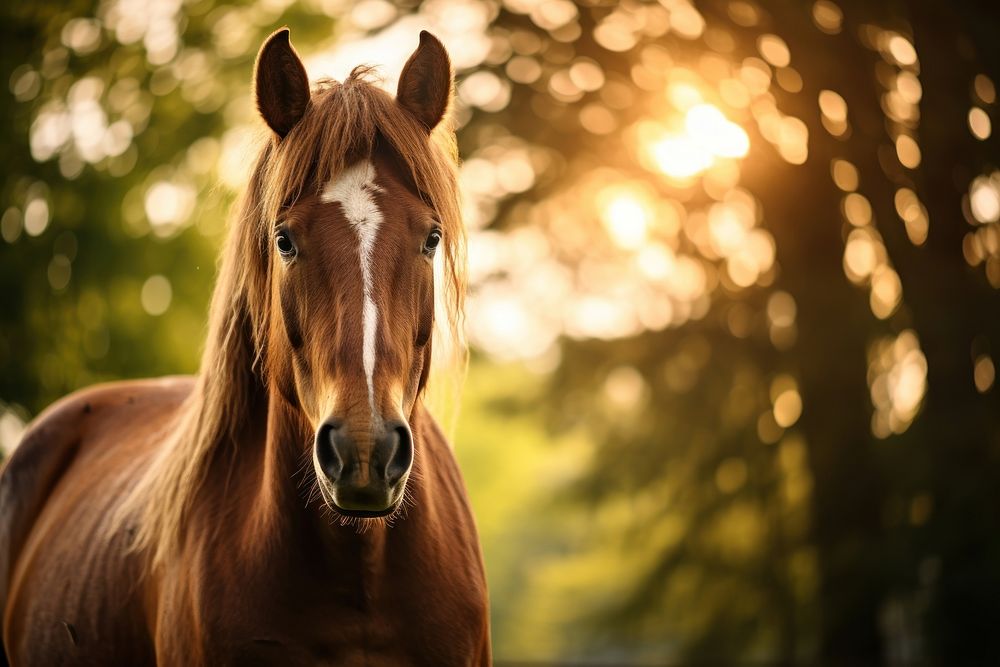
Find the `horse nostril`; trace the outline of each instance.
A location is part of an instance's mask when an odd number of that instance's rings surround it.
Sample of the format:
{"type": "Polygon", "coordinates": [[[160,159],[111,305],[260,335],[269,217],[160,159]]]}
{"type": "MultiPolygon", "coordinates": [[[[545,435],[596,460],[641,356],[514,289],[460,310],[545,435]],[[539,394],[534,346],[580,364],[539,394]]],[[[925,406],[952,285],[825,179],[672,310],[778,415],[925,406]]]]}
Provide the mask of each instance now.
{"type": "Polygon", "coordinates": [[[389,485],[393,486],[403,478],[409,471],[413,461],[413,445],[411,432],[405,423],[397,422],[391,422],[387,425],[387,432],[384,438],[386,445],[391,448],[389,460],[385,470],[386,480],[389,485]]]}
{"type": "Polygon", "coordinates": [[[342,446],[347,438],[342,422],[336,419],[330,419],[322,424],[316,435],[315,445],[317,458],[321,469],[332,482],[338,480],[344,470],[345,462],[338,450],[338,445],[342,446]]]}

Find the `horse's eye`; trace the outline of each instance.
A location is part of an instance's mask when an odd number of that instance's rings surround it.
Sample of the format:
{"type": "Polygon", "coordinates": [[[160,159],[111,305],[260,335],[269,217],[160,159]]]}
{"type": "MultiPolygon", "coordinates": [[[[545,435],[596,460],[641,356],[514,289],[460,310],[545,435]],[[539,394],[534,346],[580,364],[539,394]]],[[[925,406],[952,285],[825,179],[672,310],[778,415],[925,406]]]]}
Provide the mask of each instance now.
{"type": "Polygon", "coordinates": [[[286,259],[290,259],[296,255],[296,249],[287,231],[283,230],[279,230],[275,236],[276,246],[281,256],[286,259]]]}
{"type": "Polygon", "coordinates": [[[433,229],[425,240],[423,252],[429,256],[433,256],[436,249],[440,243],[442,236],[440,229],[433,229]]]}

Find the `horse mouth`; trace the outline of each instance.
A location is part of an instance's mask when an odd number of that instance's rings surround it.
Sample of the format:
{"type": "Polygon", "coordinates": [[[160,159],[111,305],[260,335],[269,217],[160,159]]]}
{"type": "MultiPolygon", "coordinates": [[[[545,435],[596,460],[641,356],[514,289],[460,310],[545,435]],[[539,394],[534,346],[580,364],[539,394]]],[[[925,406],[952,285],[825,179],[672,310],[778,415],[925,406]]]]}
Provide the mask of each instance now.
{"type": "Polygon", "coordinates": [[[330,507],[337,513],[343,516],[351,518],[372,519],[388,517],[397,511],[401,503],[397,502],[382,510],[345,509],[333,503],[329,503],[330,507]]]}
{"type": "Polygon", "coordinates": [[[371,488],[336,488],[332,486],[325,489],[324,498],[329,508],[336,514],[343,518],[354,519],[384,519],[396,514],[402,505],[405,492],[405,487],[393,489],[371,488]]]}

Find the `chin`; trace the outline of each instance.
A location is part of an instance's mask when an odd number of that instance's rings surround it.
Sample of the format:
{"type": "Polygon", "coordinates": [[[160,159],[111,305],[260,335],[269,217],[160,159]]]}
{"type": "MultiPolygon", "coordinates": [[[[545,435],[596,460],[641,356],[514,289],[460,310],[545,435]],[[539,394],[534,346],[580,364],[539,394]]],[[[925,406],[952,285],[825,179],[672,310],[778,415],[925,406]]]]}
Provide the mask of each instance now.
{"type": "Polygon", "coordinates": [[[343,508],[333,503],[329,505],[335,512],[343,517],[354,519],[375,519],[388,517],[396,512],[399,508],[401,503],[397,501],[388,507],[380,510],[362,509],[351,509],[343,508]]]}

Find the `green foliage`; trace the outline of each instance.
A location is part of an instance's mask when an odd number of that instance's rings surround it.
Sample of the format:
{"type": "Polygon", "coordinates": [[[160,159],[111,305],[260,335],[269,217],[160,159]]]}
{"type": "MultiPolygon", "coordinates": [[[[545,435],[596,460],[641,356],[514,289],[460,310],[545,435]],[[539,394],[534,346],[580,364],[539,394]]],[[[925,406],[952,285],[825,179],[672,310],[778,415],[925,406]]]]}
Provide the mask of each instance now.
{"type": "Polygon", "coordinates": [[[0,319],[0,396],[34,412],[76,388],[110,379],[193,372],[197,366],[216,257],[235,188],[218,185],[220,177],[243,166],[245,155],[219,163],[227,129],[254,118],[249,92],[253,58],[261,41],[277,24],[290,24],[307,44],[332,37],[333,20],[316,21],[317,9],[253,4],[216,6],[213,2],[186,3],[175,42],[169,30],[178,7],[158,2],[148,9],[166,32],[157,42],[155,18],[149,25],[128,15],[143,9],[124,3],[71,3],[20,3],[8,8],[3,30],[6,45],[0,64],[8,88],[2,110],[7,151],[2,190],[5,242],[0,245],[0,277],[6,293],[0,319]],[[142,286],[155,274],[167,278],[169,296],[147,287],[155,314],[143,307],[142,286]],[[34,223],[24,220],[30,202],[36,201],[34,223]],[[157,184],[170,184],[156,198],[149,195],[157,184]],[[48,213],[39,215],[37,201],[48,213]]]}

